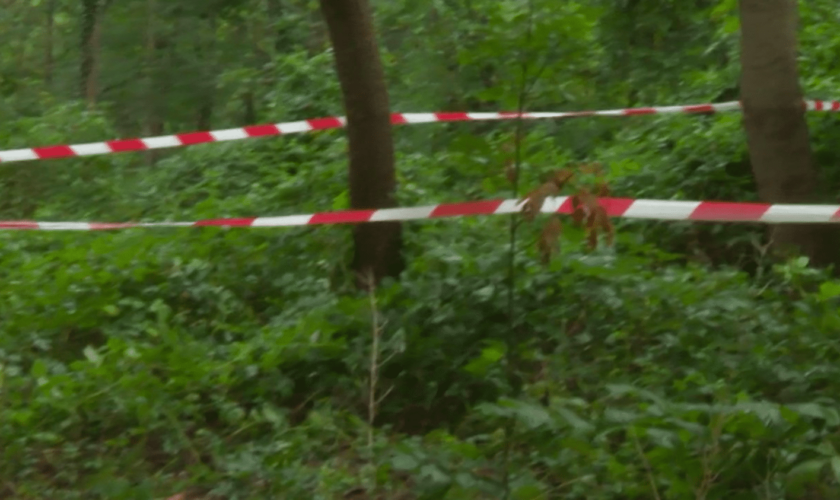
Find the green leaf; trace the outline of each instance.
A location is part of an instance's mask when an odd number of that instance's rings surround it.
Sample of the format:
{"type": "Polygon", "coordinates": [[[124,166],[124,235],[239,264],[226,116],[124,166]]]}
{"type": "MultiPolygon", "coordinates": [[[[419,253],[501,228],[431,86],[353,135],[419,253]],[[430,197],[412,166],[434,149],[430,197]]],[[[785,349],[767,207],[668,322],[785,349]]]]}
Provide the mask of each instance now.
{"type": "Polygon", "coordinates": [[[820,300],[828,300],[840,296],[840,283],[834,282],[824,282],[820,287],[818,296],[820,300]]]}
{"type": "Polygon", "coordinates": [[[590,432],[596,429],[594,425],[586,421],[574,412],[566,408],[556,408],[555,410],[563,420],[564,420],[575,430],[581,432],[590,432]]]}
{"type": "Polygon", "coordinates": [[[552,421],[550,414],[541,406],[535,404],[521,403],[516,406],[515,411],[519,421],[529,428],[534,429],[543,426],[551,425],[552,421]]]}
{"type": "Polygon", "coordinates": [[[43,377],[47,375],[48,370],[47,366],[42,359],[37,359],[33,364],[30,371],[33,376],[37,378],[43,377]]]}
{"type": "Polygon", "coordinates": [[[92,346],[89,345],[84,348],[83,352],[86,358],[93,364],[98,367],[102,365],[102,358],[96,349],[92,346]]]}
{"type": "Polygon", "coordinates": [[[537,500],[546,498],[543,488],[535,484],[527,484],[513,490],[513,498],[520,500],[537,500]]]}
{"type": "Polygon", "coordinates": [[[401,453],[401,454],[396,455],[392,458],[391,463],[395,470],[404,471],[408,471],[415,470],[419,466],[419,462],[413,457],[409,455],[401,453]]]}
{"type": "Polygon", "coordinates": [[[840,481],[840,458],[839,456],[835,456],[831,458],[831,467],[834,474],[835,478],[839,483],[840,481]]]}
{"type": "Polygon", "coordinates": [[[495,363],[503,358],[505,351],[504,347],[500,343],[495,345],[489,346],[483,349],[481,354],[481,358],[491,363],[495,363]]]}
{"type": "Polygon", "coordinates": [[[788,478],[794,485],[802,485],[816,481],[820,472],[828,462],[828,460],[824,458],[807,460],[796,465],[788,473],[788,478]]]}

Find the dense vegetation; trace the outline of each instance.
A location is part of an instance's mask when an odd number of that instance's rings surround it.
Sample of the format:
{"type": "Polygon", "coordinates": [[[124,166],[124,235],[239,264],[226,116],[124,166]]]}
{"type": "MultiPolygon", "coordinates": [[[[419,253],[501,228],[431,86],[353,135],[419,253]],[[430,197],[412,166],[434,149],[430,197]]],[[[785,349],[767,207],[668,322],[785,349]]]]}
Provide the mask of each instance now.
{"type": "MultiPolygon", "coordinates": [[[[781,261],[767,253],[761,226],[615,221],[615,243],[589,250],[585,233],[565,221],[558,251],[544,264],[538,243],[549,219],[517,219],[514,239],[506,216],[406,223],[405,273],[368,294],[357,291],[348,265],[352,241],[347,227],[275,229],[140,229],[99,233],[0,232],[0,497],[14,499],[154,499],[183,493],[187,499],[351,498],[428,499],[829,499],[840,495],[840,351],[834,335],[840,330],[840,283],[799,257],[781,261]]],[[[5,149],[343,114],[338,82],[317,5],[301,0],[177,0],[157,1],[34,0],[5,2],[0,14],[0,145],[5,149]]],[[[738,98],[738,20],[735,0],[461,0],[425,2],[373,1],[393,110],[575,110],[730,100],[738,98]]],[[[552,122],[437,124],[395,128],[401,205],[522,196],[560,168],[598,161],[614,194],[639,198],[756,200],[740,114],[723,115],[577,119],[552,122]],[[522,171],[516,194],[507,177],[509,164],[522,171]]],[[[340,131],[139,153],[0,165],[0,218],[52,220],[155,220],[306,213],[347,207],[346,143],[340,131]]],[[[839,79],[836,2],[813,0],[801,3],[800,70],[808,97],[830,99],[839,79]]],[[[834,193],[840,178],[837,116],[812,113],[809,123],[815,154],[834,193]]]]}

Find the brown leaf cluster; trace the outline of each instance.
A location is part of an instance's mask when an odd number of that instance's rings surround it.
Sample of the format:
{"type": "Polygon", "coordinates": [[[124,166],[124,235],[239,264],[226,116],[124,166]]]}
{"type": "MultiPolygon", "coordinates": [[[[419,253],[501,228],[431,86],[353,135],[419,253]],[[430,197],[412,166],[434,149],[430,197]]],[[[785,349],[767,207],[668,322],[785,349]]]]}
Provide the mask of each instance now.
{"type": "Polygon", "coordinates": [[[562,224],[559,218],[555,216],[549,219],[548,223],[544,226],[537,244],[541,259],[544,264],[550,263],[551,257],[559,250],[560,238],[562,231],[562,224]]]}
{"type": "Polygon", "coordinates": [[[524,217],[529,221],[533,221],[539,213],[546,199],[552,196],[557,195],[564,186],[571,181],[574,176],[574,171],[563,169],[553,173],[550,179],[531,192],[523,199],[524,203],[522,210],[524,217]]]}
{"type": "MultiPolygon", "coordinates": [[[[599,202],[599,198],[610,196],[610,189],[606,182],[598,179],[593,185],[577,187],[570,197],[572,208],[571,218],[576,226],[585,228],[588,246],[592,250],[596,249],[601,233],[606,236],[608,245],[612,245],[614,240],[614,227],[605,209],[599,202]]],[[[575,177],[574,170],[567,168],[556,172],[544,183],[528,194],[523,200],[522,214],[526,220],[533,221],[539,213],[544,203],[549,197],[559,195],[562,189],[570,184],[575,177]]],[[[537,243],[542,262],[548,264],[551,258],[559,249],[559,241],[562,231],[562,224],[559,217],[552,217],[543,227],[537,243]]],[[[582,174],[590,174],[599,177],[605,175],[601,163],[591,163],[578,166],[577,170],[582,174]]]]}
{"type": "Polygon", "coordinates": [[[607,237],[607,241],[608,245],[612,245],[614,238],[614,228],[607,213],[605,208],[600,204],[598,200],[600,193],[610,193],[606,185],[598,186],[598,195],[592,193],[584,188],[580,189],[577,193],[571,196],[572,210],[572,218],[576,225],[584,227],[587,233],[587,241],[590,249],[594,250],[597,246],[599,233],[604,233],[607,237]]]}

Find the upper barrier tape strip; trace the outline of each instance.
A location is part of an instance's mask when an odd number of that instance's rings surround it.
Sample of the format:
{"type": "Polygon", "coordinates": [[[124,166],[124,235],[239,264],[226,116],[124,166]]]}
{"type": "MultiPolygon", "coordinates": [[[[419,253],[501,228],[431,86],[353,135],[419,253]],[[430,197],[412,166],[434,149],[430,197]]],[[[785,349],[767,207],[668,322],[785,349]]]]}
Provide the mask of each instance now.
{"type": "MultiPolygon", "coordinates": [[[[309,225],[326,225],[388,221],[401,221],[482,215],[514,214],[521,211],[524,201],[510,199],[441,204],[430,206],[391,208],[387,209],[326,212],[311,214],[270,217],[238,218],[223,218],[184,222],[150,222],[128,223],[0,221],[0,230],[89,231],[134,228],[183,227],[283,227],[309,225]]],[[[599,202],[610,216],[634,219],[772,223],[840,223],[840,205],[795,205],[698,201],[653,200],[618,198],[600,198],[599,202]]],[[[572,213],[572,204],[569,197],[554,197],[545,200],[540,212],[568,214],[572,213]]]]}
{"type": "MultiPolygon", "coordinates": [[[[256,125],[223,130],[194,132],[145,138],[123,139],[92,143],[71,145],[59,145],[0,151],[0,163],[40,160],[97,155],[177,147],[271,136],[285,135],[340,128],[345,126],[346,120],[342,117],[328,117],[292,122],[256,125]]],[[[440,122],[500,120],[525,119],[557,119],[596,116],[629,116],[659,114],[701,114],[740,110],[740,102],[726,102],[724,103],[635,108],[570,112],[532,112],[520,114],[516,112],[491,112],[473,113],[469,112],[405,113],[392,114],[391,121],[395,125],[440,122]]],[[[840,111],[840,101],[804,101],[804,107],[810,111],[840,111]]]]}

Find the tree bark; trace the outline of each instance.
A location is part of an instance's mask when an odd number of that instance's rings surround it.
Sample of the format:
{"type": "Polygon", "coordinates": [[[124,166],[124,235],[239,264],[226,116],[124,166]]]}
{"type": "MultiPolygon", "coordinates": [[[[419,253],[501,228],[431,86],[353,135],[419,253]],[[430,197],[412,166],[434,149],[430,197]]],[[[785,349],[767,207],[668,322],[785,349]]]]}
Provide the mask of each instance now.
{"type": "Polygon", "coordinates": [[[90,106],[94,106],[97,98],[97,79],[102,26],[101,19],[102,14],[107,4],[108,0],[104,3],[100,3],[100,0],[82,0],[82,15],[80,48],[81,52],[80,75],[80,87],[81,94],[86,100],[90,106]]]}
{"type": "MultiPolygon", "coordinates": [[[[396,206],[395,190],[396,184],[394,151],[388,94],[373,25],[372,11],[367,0],[320,0],[321,10],[327,25],[332,44],[346,111],[349,146],[349,184],[351,209],[376,209],[396,206]]],[[[402,225],[396,222],[362,223],[354,228],[354,257],[352,266],[360,279],[356,283],[363,287],[368,286],[365,277],[371,273],[376,284],[386,277],[397,277],[404,268],[402,253],[402,225]]]]}
{"type": "Polygon", "coordinates": [[[44,79],[49,89],[53,81],[54,63],[54,24],[56,0],[48,0],[46,4],[46,22],[45,37],[44,60],[44,79]]]}
{"type": "MultiPolygon", "coordinates": [[[[760,198],[768,203],[816,203],[822,201],[820,176],[812,155],[797,67],[797,41],[798,7],[797,0],[739,0],[741,26],[741,95],[744,112],[744,123],[752,167],[760,198]]],[[[837,249],[840,233],[835,226],[807,224],[783,224],[771,228],[771,240],[775,248],[782,251],[797,250],[808,256],[815,265],[822,266],[840,263],[840,254],[837,249]]]]}
{"type": "Polygon", "coordinates": [[[215,107],[215,99],[217,71],[216,36],[217,24],[215,14],[208,14],[206,21],[207,36],[199,41],[197,47],[197,58],[201,64],[200,70],[203,74],[202,82],[198,90],[201,98],[196,117],[196,123],[198,130],[212,130],[212,123],[215,107]]]}
{"type": "Polygon", "coordinates": [[[285,9],[282,0],[267,0],[267,11],[270,19],[275,27],[273,36],[274,40],[273,45],[275,52],[282,52],[289,49],[289,38],[288,31],[283,20],[285,9]]]}

